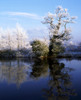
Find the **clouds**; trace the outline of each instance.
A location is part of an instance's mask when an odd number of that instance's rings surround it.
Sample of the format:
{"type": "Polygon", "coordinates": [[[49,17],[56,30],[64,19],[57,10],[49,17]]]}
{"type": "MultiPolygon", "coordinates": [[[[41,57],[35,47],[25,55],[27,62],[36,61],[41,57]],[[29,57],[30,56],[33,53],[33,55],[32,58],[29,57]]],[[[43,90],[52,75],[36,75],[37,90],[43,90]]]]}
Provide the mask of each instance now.
{"type": "Polygon", "coordinates": [[[42,16],[36,15],[38,14],[24,12],[4,12],[0,14],[2,14],[11,16],[16,17],[25,17],[37,20],[41,20],[42,18],[42,16]]]}

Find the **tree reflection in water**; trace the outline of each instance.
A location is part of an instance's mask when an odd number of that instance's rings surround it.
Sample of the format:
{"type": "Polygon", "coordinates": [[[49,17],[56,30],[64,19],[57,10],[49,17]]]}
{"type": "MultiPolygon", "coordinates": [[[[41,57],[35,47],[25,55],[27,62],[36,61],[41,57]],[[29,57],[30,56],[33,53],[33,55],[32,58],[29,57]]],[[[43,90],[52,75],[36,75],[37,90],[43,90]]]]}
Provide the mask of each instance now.
{"type": "Polygon", "coordinates": [[[7,81],[9,83],[14,83],[19,87],[23,82],[27,80],[27,76],[28,72],[27,74],[28,67],[29,66],[22,61],[20,60],[14,60],[16,61],[10,60],[7,61],[1,61],[0,64],[0,81],[7,81]]]}
{"type": "Polygon", "coordinates": [[[47,62],[48,61],[36,60],[35,60],[33,65],[32,68],[31,77],[35,79],[37,79],[41,77],[44,77],[48,75],[48,70],[49,66],[47,62]]]}
{"type": "Polygon", "coordinates": [[[44,76],[48,75],[48,68],[49,70],[49,77],[48,84],[48,88],[46,88],[42,89],[44,95],[43,96],[49,100],[69,100],[69,96],[74,96],[76,95],[75,91],[72,87],[70,72],[74,70],[71,68],[65,67],[64,63],[59,63],[59,61],[57,60],[49,60],[48,63],[44,61],[43,62],[41,61],[36,62],[38,61],[36,61],[33,66],[33,68],[31,74],[32,77],[37,79],[38,78],[42,76],[44,76]]]}
{"type": "Polygon", "coordinates": [[[56,59],[52,60],[44,61],[39,60],[35,60],[34,63],[30,62],[28,63],[27,61],[19,60],[12,61],[12,60],[5,61],[1,61],[0,64],[0,81],[7,81],[9,83],[15,83],[18,87],[23,83],[26,81],[33,79],[40,79],[41,76],[43,78],[46,77],[48,78],[47,84],[47,88],[43,88],[42,90],[44,98],[48,99],[49,100],[69,100],[69,97],[72,96],[76,95],[75,91],[72,87],[71,77],[70,72],[74,70],[73,69],[69,67],[69,68],[64,66],[64,64],[59,62],[59,60],[55,60],[56,59]]]}

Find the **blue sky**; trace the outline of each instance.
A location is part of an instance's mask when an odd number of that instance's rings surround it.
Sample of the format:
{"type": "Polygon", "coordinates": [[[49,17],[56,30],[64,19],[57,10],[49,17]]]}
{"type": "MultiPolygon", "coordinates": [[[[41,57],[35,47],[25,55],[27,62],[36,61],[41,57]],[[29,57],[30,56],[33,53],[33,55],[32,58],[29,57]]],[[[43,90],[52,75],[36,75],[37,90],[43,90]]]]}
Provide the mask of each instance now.
{"type": "Polygon", "coordinates": [[[80,14],[81,6],[81,0],[0,0],[0,27],[3,27],[4,29],[8,27],[12,28],[16,26],[16,23],[18,23],[27,30],[30,30],[29,34],[30,33],[31,35],[30,36],[34,37],[38,35],[40,37],[42,36],[42,32],[46,32],[40,29],[44,29],[45,25],[44,26],[41,22],[41,17],[46,15],[49,11],[50,12],[54,13],[54,11],[58,5],[60,5],[64,7],[62,8],[67,8],[69,13],[70,13],[70,15],[74,16],[78,16],[78,20],[77,18],[76,23],[77,24],[71,25],[72,29],[73,33],[72,31],[73,40],[77,42],[81,40],[80,38],[81,38],[81,12],[80,14]],[[41,34],[39,31],[41,30],[41,34]],[[36,32],[35,34],[33,33],[36,32]],[[37,28],[37,32],[36,30],[37,28]]]}

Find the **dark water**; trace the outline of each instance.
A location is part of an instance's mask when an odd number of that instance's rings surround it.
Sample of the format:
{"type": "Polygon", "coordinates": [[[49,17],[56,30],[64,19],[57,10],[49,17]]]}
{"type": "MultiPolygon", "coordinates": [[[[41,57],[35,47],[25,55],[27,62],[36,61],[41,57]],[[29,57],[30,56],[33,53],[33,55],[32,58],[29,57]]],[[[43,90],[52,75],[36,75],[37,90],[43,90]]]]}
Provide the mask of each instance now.
{"type": "Polygon", "coordinates": [[[0,60],[0,100],[81,100],[81,60],[52,60],[48,62],[46,61],[35,61],[21,60],[17,59],[19,60],[0,60]]]}

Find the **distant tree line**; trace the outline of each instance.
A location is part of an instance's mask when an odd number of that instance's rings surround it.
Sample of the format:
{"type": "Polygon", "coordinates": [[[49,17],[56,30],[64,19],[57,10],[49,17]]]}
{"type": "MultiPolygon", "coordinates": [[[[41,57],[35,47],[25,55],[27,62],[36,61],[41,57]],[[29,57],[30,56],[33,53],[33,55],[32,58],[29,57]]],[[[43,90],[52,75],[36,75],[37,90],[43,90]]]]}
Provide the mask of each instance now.
{"type": "Polygon", "coordinates": [[[0,50],[6,50],[4,49],[14,50],[18,50],[27,48],[31,45],[29,43],[27,34],[25,30],[18,24],[17,23],[16,28],[12,29],[8,29],[4,30],[1,28],[0,29],[0,50]]]}

